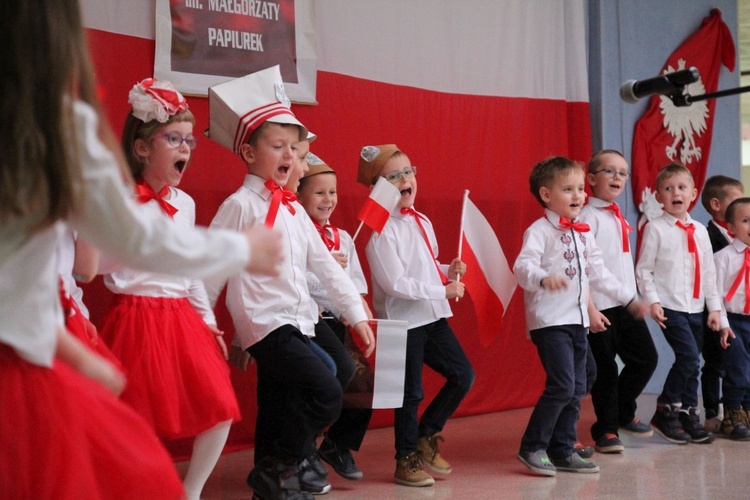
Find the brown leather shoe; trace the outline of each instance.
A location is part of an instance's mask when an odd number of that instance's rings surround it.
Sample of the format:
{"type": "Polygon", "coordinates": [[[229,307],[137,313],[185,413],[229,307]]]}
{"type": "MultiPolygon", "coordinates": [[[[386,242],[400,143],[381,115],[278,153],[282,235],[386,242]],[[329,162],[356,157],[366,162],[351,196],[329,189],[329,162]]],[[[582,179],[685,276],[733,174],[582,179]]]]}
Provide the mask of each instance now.
{"type": "Polygon", "coordinates": [[[415,452],[398,460],[394,477],[394,481],[398,484],[414,487],[419,487],[432,486],[435,480],[424,470],[421,457],[415,452]]]}
{"type": "Polygon", "coordinates": [[[438,442],[444,440],[440,434],[435,434],[431,436],[424,436],[419,438],[418,448],[418,452],[426,465],[432,470],[441,474],[448,474],[452,472],[451,465],[439,454],[438,442]]]}

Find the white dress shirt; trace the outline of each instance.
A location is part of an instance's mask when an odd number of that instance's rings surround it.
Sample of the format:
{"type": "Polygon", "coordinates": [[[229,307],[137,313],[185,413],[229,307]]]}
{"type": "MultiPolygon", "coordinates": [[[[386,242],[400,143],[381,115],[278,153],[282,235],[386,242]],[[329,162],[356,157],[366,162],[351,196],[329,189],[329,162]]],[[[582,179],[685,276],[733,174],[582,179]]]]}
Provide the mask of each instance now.
{"type": "MultiPolygon", "coordinates": [[[[193,279],[188,277],[143,271],[131,268],[121,267],[104,276],[104,284],[112,293],[120,294],[178,299],[186,297],[208,325],[216,325],[214,314],[210,306],[203,282],[199,279],[193,279]]],[[[154,217],[161,217],[170,220],[181,230],[190,230],[195,224],[195,202],[186,192],[174,187],[169,187],[170,196],[166,201],[178,210],[171,219],[162,210],[157,200],[152,199],[140,206],[140,210],[148,212],[154,217]]]]}
{"type": "MultiPolygon", "coordinates": [[[[381,234],[373,233],[366,247],[366,253],[371,270],[373,306],[378,318],[408,321],[408,330],[445,318],[452,317],[452,312],[446,297],[446,291],[418,224],[413,216],[398,212],[391,214],[381,234]]],[[[438,259],[438,245],[431,222],[426,217],[421,221],[429,240],[434,256],[438,259]]],[[[447,265],[440,268],[447,274],[447,265]]]]}
{"type": "MultiPolygon", "coordinates": [[[[328,294],[342,312],[342,316],[351,324],[367,320],[360,296],[347,274],[330,254],[308,215],[299,203],[294,202],[294,215],[282,204],[279,208],[273,229],[283,233],[283,261],[279,276],[273,277],[244,273],[226,280],[218,279],[204,279],[210,302],[213,306],[223,288],[227,284],[226,303],[242,348],[246,349],[264,338],[275,329],[285,325],[292,325],[308,336],[314,336],[314,326],[318,319],[318,311],[309,294],[306,279],[306,269],[313,271],[324,285],[328,294]]],[[[264,224],[269,209],[271,194],[260,177],[248,173],[240,188],[222,203],[210,227],[241,229],[264,224]]]]}
{"type": "MultiPolygon", "coordinates": [[[[589,225],[592,233],[601,251],[603,261],[609,270],[623,286],[625,292],[632,297],[636,297],[636,287],[633,258],[631,252],[624,252],[621,223],[614,212],[605,208],[611,204],[595,197],[590,197],[581,212],[579,220],[589,225]]],[[[604,294],[592,288],[591,297],[596,307],[599,311],[622,305],[615,300],[604,294]]],[[[630,244],[629,249],[635,248],[630,244]]]]}
{"type": "Polygon", "coordinates": [[[729,326],[726,313],[744,314],[745,303],[747,295],[745,289],[745,281],[743,277],[731,300],[726,300],[726,296],[736,280],[738,275],[742,270],[745,259],[745,250],[749,247],[738,239],[734,239],[729,245],[714,255],[714,259],[719,293],[722,300],[721,315],[721,327],[724,328],[729,326]]]}
{"type": "Polygon", "coordinates": [[[712,248],[706,228],[696,222],[688,215],[685,224],[692,223],[695,227],[694,235],[699,253],[701,288],[699,298],[693,298],[693,290],[695,279],[694,255],[688,252],[687,233],[675,223],[679,220],[665,211],[663,215],[647,223],[644,229],[636,271],[636,279],[639,291],[648,305],[659,302],[663,308],[688,313],[701,313],[706,307],[710,311],[720,311],[720,298],[718,293],[712,248]]]}
{"type": "MultiPolygon", "coordinates": [[[[345,230],[338,228],[340,243],[338,249],[332,249],[330,253],[341,253],[347,256],[347,265],[344,269],[355,286],[361,295],[366,295],[368,290],[367,285],[356,250],[354,243],[351,237],[345,230]]],[[[336,318],[340,318],[341,313],[333,301],[329,298],[324,286],[313,272],[307,271],[307,281],[308,287],[311,297],[315,302],[321,311],[327,311],[332,313],[336,318]]],[[[333,239],[333,233],[331,229],[326,228],[327,235],[333,239]]]]}
{"type": "MultiPolygon", "coordinates": [[[[85,199],[80,210],[70,219],[81,236],[103,251],[132,266],[175,273],[193,272],[202,277],[211,274],[229,276],[242,270],[247,263],[249,252],[247,240],[243,235],[227,231],[213,231],[209,233],[203,230],[180,231],[169,221],[140,212],[123,184],[120,171],[111,153],[98,139],[98,114],[84,102],[74,102],[76,141],[81,163],[85,199]]],[[[23,359],[38,365],[51,366],[56,349],[57,327],[63,325],[58,289],[58,266],[56,253],[65,229],[62,222],[32,233],[30,229],[39,217],[34,215],[5,222],[0,229],[0,343],[11,346],[23,359]]]]}
{"type": "Polygon", "coordinates": [[[73,275],[73,271],[75,260],[77,234],[73,228],[68,225],[64,233],[57,252],[58,266],[58,272],[62,279],[64,291],[75,300],[76,304],[84,317],[89,318],[89,312],[82,300],[83,295],[83,291],[78,285],[73,275]]]}
{"type": "Polygon", "coordinates": [[[527,331],[553,326],[576,325],[589,326],[588,307],[589,286],[612,299],[618,305],[627,305],[636,295],[627,291],[605,266],[594,236],[589,232],[580,233],[571,229],[560,228],[560,216],[546,208],[545,216],[534,222],[524,233],[522,247],[514,265],[514,272],[524,292],[527,331]],[[555,291],[542,288],[542,279],[552,276],[568,277],[567,288],[555,291]]]}

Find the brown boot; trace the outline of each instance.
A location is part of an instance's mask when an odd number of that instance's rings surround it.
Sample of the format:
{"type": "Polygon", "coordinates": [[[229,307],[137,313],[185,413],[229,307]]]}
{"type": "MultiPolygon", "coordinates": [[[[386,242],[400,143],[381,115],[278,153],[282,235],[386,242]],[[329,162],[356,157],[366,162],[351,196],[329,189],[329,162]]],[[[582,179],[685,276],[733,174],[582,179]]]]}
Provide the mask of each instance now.
{"type": "Polygon", "coordinates": [[[725,436],[733,440],[742,441],[750,440],[750,429],[745,423],[744,412],[742,408],[736,409],[731,409],[725,408],[725,414],[720,427],[721,433],[725,436]]]}
{"type": "Polygon", "coordinates": [[[398,484],[415,487],[433,486],[434,480],[428,473],[424,471],[422,460],[418,453],[415,452],[398,460],[396,470],[394,476],[394,481],[398,484]]]}
{"type": "Polygon", "coordinates": [[[438,441],[444,441],[443,437],[439,434],[435,434],[431,436],[424,436],[419,438],[418,448],[418,452],[426,465],[432,470],[441,474],[448,474],[452,472],[451,465],[439,454],[438,441]]]}

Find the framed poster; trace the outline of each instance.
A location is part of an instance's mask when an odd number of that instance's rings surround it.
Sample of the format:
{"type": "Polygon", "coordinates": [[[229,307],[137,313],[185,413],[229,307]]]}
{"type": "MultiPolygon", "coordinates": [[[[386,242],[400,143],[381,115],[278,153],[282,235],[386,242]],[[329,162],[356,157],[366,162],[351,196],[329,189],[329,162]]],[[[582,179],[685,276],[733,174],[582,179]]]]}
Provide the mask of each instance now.
{"type": "Polygon", "coordinates": [[[170,80],[182,93],[206,97],[208,87],[276,65],[280,66],[286,92],[292,102],[316,104],[315,92],[317,65],[313,0],[156,0],[155,36],[156,48],[154,74],[156,78],[170,80]]]}

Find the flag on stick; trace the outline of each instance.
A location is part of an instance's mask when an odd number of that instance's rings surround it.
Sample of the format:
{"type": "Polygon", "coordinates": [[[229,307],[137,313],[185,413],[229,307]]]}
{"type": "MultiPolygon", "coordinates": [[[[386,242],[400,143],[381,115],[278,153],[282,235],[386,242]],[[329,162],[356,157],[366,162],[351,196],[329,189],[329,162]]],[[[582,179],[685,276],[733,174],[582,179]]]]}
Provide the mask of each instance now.
{"type": "Polygon", "coordinates": [[[375,409],[394,408],[399,408],[403,405],[407,328],[407,322],[394,320],[370,320],[369,324],[374,334],[376,345],[375,349],[369,358],[365,358],[357,335],[351,332],[347,341],[347,348],[355,361],[357,370],[354,378],[347,388],[344,394],[344,406],[352,408],[371,408],[375,409]]]}
{"type": "Polygon", "coordinates": [[[359,213],[357,217],[361,222],[353,238],[355,240],[363,224],[366,224],[376,232],[380,233],[385,225],[391,213],[398,205],[401,196],[399,190],[392,184],[382,177],[379,177],[368,198],[359,213]]]}
{"type": "Polygon", "coordinates": [[[480,333],[480,343],[484,347],[488,346],[501,329],[503,316],[517,286],[517,282],[493,229],[483,215],[468,197],[468,189],[465,193],[462,215],[462,232],[459,247],[459,257],[467,266],[467,272],[463,280],[474,304],[480,333]]]}

